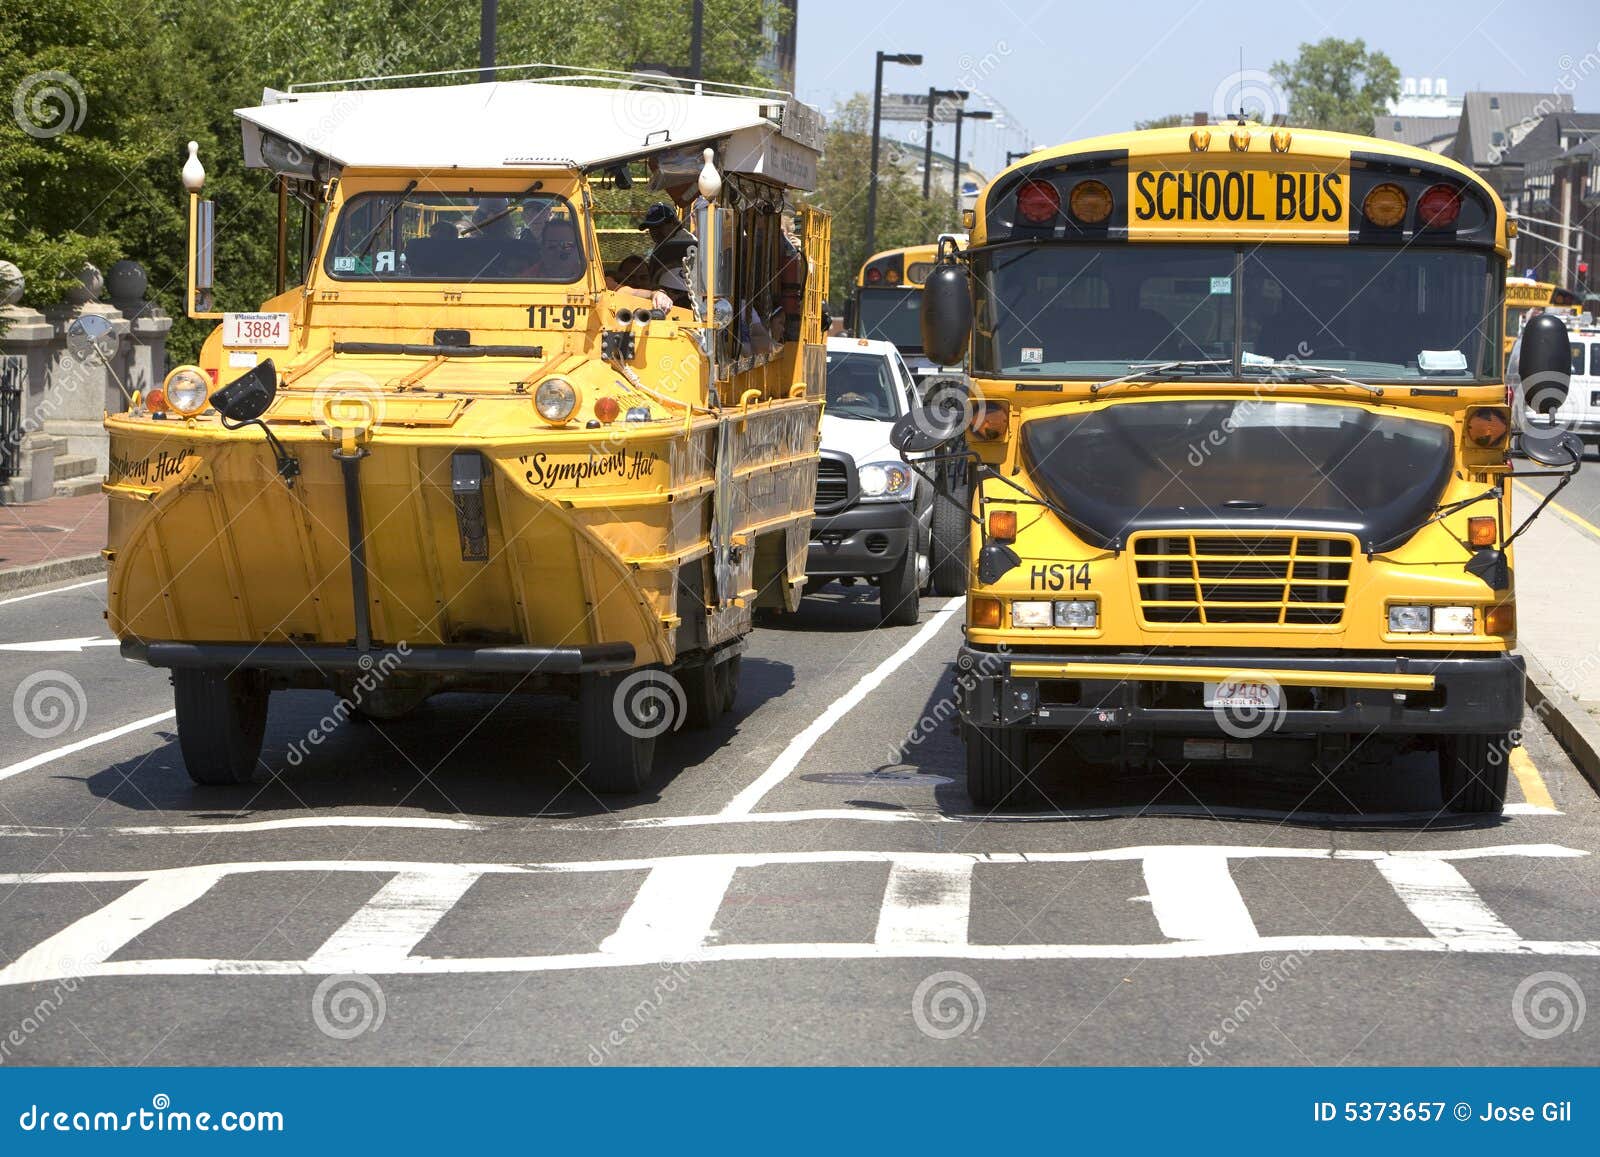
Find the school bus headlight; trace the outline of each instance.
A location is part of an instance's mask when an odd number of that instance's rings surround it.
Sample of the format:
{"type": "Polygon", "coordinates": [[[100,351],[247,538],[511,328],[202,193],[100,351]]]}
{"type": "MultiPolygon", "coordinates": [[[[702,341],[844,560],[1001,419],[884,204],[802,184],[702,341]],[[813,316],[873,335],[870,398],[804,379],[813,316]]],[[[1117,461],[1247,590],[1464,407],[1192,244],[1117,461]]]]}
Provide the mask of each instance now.
{"type": "Polygon", "coordinates": [[[1054,602],[1054,626],[1059,627],[1081,629],[1092,629],[1097,626],[1097,603],[1092,600],[1062,600],[1054,602]]]}
{"type": "Polygon", "coordinates": [[[1432,629],[1434,633],[1465,634],[1473,634],[1475,622],[1473,606],[1437,606],[1432,609],[1432,629]]]}
{"type": "Polygon", "coordinates": [[[1515,634],[1516,625],[1515,604],[1503,604],[1486,609],[1484,630],[1487,635],[1507,636],[1515,634]]]}
{"type": "Polygon", "coordinates": [[[167,409],[187,417],[200,413],[209,401],[210,387],[209,378],[201,368],[191,365],[184,365],[176,368],[168,374],[163,384],[163,390],[167,409]]]}
{"type": "Polygon", "coordinates": [[[1385,183],[1374,187],[1365,197],[1362,208],[1364,216],[1373,224],[1381,228],[1391,228],[1400,224],[1404,218],[1408,202],[1406,193],[1397,184],[1385,183]]]}
{"type": "Polygon", "coordinates": [[[1503,444],[1507,438],[1510,430],[1509,421],[1504,411],[1496,408],[1476,408],[1469,412],[1466,423],[1467,440],[1473,445],[1479,448],[1489,449],[1503,444]]]}
{"type": "Polygon", "coordinates": [[[1428,606],[1418,605],[1391,605],[1388,609],[1388,630],[1392,633],[1428,633],[1431,625],[1431,610],[1428,606]]]}
{"type": "Polygon", "coordinates": [[[565,423],[577,409],[579,398],[576,388],[564,378],[551,377],[540,383],[535,392],[534,401],[535,407],[542,419],[554,424],[565,423]]]}
{"type": "Polygon", "coordinates": [[[1001,601],[993,598],[975,597],[968,600],[970,625],[976,628],[999,629],[1001,625],[1001,601]]]}
{"type": "Polygon", "coordinates": [[[1112,195],[1108,187],[1100,181],[1088,180],[1075,185],[1070,195],[1069,206],[1073,217],[1085,224],[1100,224],[1110,216],[1113,205],[1112,195]]]}
{"type": "Polygon", "coordinates": [[[1053,622],[1053,604],[1049,601],[1014,601],[1011,605],[1011,622],[1013,627],[1023,627],[1030,628],[1051,626],[1053,622]]]}
{"type": "Polygon", "coordinates": [[[1498,527],[1496,518],[1492,516],[1473,516],[1468,519],[1468,544],[1474,547],[1486,547],[1495,545],[1498,535],[1498,527]]]}

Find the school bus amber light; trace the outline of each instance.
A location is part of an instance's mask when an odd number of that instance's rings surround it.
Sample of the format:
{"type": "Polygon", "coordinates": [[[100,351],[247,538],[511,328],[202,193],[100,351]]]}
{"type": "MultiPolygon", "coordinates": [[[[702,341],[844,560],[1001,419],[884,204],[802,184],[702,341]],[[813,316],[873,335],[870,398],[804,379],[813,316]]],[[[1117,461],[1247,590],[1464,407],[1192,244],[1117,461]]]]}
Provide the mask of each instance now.
{"type": "Polygon", "coordinates": [[[1510,427],[1508,419],[1502,410],[1491,408],[1479,408],[1469,412],[1466,424],[1466,432],[1468,440],[1474,447],[1489,449],[1503,444],[1509,433],[1510,427]]]}
{"type": "Polygon", "coordinates": [[[1475,516],[1468,519],[1468,540],[1470,545],[1476,547],[1494,546],[1498,536],[1497,519],[1492,516],[1475,516]]]}
{"type": "Polygon", "coordinates": [[[1373,224],[1382,228],[1391,228],[1399,225],[1404,218],[1408,201],[1405,192],[1397,185],[1386,183],[1375,187],[1365,197],[1362,208],[1363,214],[1373,224]]]}
{"type": "Polygon", "coordinates": [[[1001,604],[999,599],[976,597],[969,599],[969,613],[971,626],[979,628],[998,629],[1001,624],[1001,604]]]}
{"type": "Polygon", "coordinates": [[[1085,224],[1098,224],[1104,222],[1111,214],[1113,203],[1112,194],[1106,185],[1099,181],[1089,180],[1081,182],[1073,189],[1069,199],[1069,205],[1074,218],[1085,224]]]}
{"type": "Polygon", "coordinates": [[[990,538],[1003,542],[1010,542],[1015,539],[1017,530],[1017,516],[1014,510],[997,510],[990,512],[988,520],[988,532],[990,538]]]}

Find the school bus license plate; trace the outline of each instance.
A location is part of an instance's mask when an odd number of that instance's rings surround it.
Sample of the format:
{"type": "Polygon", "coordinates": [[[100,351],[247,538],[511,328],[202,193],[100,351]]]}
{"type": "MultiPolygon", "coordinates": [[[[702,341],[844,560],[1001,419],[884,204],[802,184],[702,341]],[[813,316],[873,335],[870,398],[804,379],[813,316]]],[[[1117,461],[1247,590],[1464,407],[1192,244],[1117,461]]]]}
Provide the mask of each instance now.
{"type": "Polygon", "coordinates": [[[1246,681],[1225,681],[1217,683],[1204,683],[1203,688],[1203,706],[1207,708],[1227,708],[1273,712],[1279,708],[1281,689],[1269,683],[1246,681]]]}
{"type": "Polygon", "coordinates": [[[287,348],[290,341],[290,315],[285,312],[267,313],[228,313],[224,314],[222,343],[224,347],[287,348]]]}

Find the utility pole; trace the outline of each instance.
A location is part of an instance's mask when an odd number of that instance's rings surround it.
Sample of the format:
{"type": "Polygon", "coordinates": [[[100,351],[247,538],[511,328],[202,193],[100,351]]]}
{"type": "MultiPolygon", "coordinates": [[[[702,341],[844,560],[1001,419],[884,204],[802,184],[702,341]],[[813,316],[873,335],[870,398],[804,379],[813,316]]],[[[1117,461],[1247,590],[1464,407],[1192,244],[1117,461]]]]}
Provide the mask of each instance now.
{"type": "Polygon", "coordinates": [[[690,74],[693,79],[699,80],[703,79],[703,44],[704,0],[694,0],[692,7],[692,18],[690,48],[690,74]]]}
{"type": "Polygon", "coordinates": [[[881,123],[881,103],[883,76],[883,67],[886,62],[915,66],[922,65],[922,55],[907,53],[891,54],[876,51],[869,181],[866,228],[866,255],[870,256],[875,250],[876,215],[879,174],[879,138],[881,123]]]}
{"type": "Polygon", "coordinates": [[[480,82],[488,82],[493,80],[496,55],[496,34],[498,0],[481,0],[480,15],[480,67],[479,78],[480,82]]]}
{"type": "Polygon", "coordinates": [[[931,172],[936,102],[943,100],[965,101],[969,93],[961,90],[942,90],[929,86],[926,121],[923,193],[924,200],[929,200],[931,193],[931,172]]]}
{"type": "Polygon", "coordinates": [[[959,219],[961,208],[960,199],[961,185],[961,133],[963,120],[993,120],[994,112],[987,110],[969,112],[959,107],[956,111],[953,162],[953,211],[959,219]]]}

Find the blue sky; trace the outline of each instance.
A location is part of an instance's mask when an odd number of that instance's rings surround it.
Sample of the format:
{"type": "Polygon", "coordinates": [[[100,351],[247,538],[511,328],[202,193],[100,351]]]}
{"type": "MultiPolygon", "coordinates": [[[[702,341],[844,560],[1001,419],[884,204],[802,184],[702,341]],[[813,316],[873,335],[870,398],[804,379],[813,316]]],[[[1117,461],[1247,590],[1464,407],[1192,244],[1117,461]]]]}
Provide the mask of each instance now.
{"type": "MultiPolygon", "coordinates": [[[[885,66],[885,91],[925,92],[928,86],[976,88],[992,96],[1010,115],[1004,127],[967,123],[963,153],[982,170],[995,172],[1006,150],[1049,144],[1130,128],[1134,120],[1202,109],[1238,90],[1239,51],[1244,48],[1245,90],[1271,101],[1263,74],[1275,60],[1292,59],[1300,43],[1332,36],[1361,39],[1390,55],[1405,76],[1443,76],[1454,94],[1476,89],[1550,92],[1566,77],[1579,110],[1600,111],[1600,5],[1591,0],[1539,5],[1502,0],[1419,3],[1415,0],[1282,0],[1267,4],[1217,0],[1074,3],[1038,0],[799,0],[796,86],[801,97],[825,109],[856,92],[871,92],[875,50],[923,53],[922,67],[885,66]],[[976,128],[977,152],[968,150],[976,128]]],[[[935,146],[948,151],[950,130],[944,129],[935,146]]]]}

